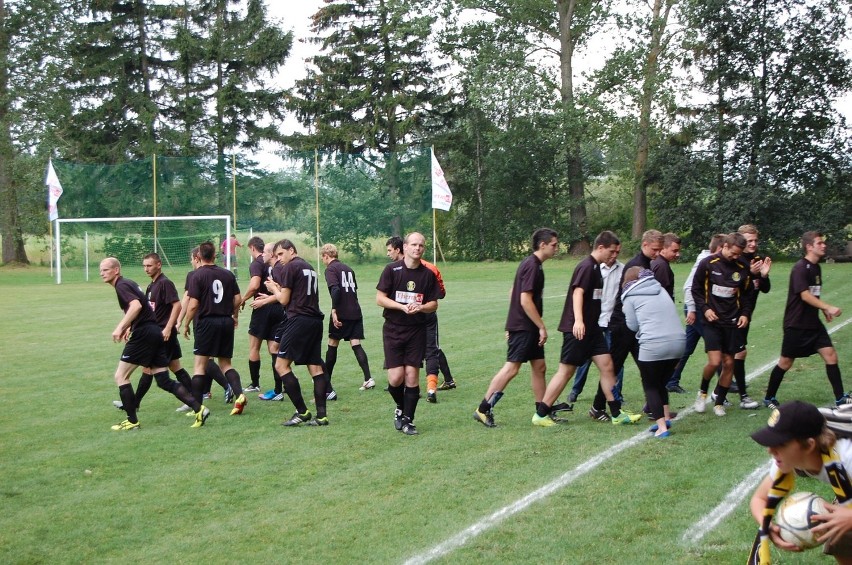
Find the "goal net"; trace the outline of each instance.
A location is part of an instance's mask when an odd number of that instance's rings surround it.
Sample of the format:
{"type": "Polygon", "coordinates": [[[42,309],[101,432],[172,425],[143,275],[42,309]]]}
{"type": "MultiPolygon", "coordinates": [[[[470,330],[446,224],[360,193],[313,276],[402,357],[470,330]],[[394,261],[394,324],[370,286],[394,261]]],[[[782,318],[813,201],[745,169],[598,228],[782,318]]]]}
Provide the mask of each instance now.
{"type": "Polygon", "coordinates": [[[163,264],[163,271],[172,278],[172,274],[180,274],[179,281],[188,269],[190,262],[190,252],[196,246],[206,241],[216,244],[218,264],[230,268],[230,256],[220,253],[220,246],[231,234],[230,215],[211,216],[186,216],[60,219],[56,221],[54,260],[57,283],[99,280],[99,265],[101,260],[107,257],[116,257],[122,264],[122,273],[135,281],[145,275],[141,266],[144,255],[154,252],[159,254],[163,264]]]}

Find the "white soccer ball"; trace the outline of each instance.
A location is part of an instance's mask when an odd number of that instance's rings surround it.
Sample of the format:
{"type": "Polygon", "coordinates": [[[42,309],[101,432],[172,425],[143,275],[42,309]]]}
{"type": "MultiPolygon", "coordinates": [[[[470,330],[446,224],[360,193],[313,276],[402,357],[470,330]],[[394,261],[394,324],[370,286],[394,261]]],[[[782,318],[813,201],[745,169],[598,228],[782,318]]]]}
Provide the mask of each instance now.
{"type": "Polygon", "coordinates": [[[788,542],[793,544],[802,549],[810,549],[822,544],[816,539],[810,528],[818,523],[811,519],[815,514],[825,514],[827,511],[825,507],[826,501],[814,493],[806,492],[795,492],[784,499],[775,512],[775,523],[780,529],[781,538],[788,542]]]}

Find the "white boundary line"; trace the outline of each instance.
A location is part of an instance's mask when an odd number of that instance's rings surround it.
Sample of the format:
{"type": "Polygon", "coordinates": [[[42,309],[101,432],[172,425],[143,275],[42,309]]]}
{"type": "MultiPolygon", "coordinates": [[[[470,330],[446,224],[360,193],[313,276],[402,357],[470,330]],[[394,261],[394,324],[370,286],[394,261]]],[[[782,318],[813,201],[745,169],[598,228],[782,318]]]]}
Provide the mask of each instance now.
{"type": "MultiPolygon", "coordinates": [[[[754,489],[767,474],[769,467],[763,463],[731,490],[718,505],[703,518],[688,528],[682,537],[682,541],[689,543],[695,543],[699,541],[727,517],[754,489]]],[[[829,334],[834,333],[852,322],[851,317],[829,330],[829,334]]],[[[746,380],[750,380],[765,370],[768,366],[764,366],[748,376],[746,380]]],[[[774,366],[778,359],[768,365],[774,366]]]]}
{"type": "MultiPolygon", "coordinates": [[[[511,504],[498,510],[468,527],[457,534],[434,546],[430,550],[413,556],[404,561],[404,565],[418,565],[425,564],[453,552],[481,534],[495,527],[508,518],[525,510],[533,504],[569,485],[597,467],[629,448],[651,437],[643,428],[643,431],[615,445],[608,450],[592,458],[511,504]]],[[[754,471],[732,491],[725,498],[722,504],[709,514],[717,518],[710,520],[704,519],[688,529],[688,533],[694,530],[693,536],[684,535],[684,541],[697,542],[726,517],[753,488],[766,472],[766,467],[762,466],[754,471]]],[[[775,366],[777,359],[748,374],[746,380],[750,380],[775,366]]],[[[852,321],[852,317],[832,329],[829,333],[834,333],[852,321]]],[[[679,413],[677,419],[695,410],[691,406],[679,413]]]]}

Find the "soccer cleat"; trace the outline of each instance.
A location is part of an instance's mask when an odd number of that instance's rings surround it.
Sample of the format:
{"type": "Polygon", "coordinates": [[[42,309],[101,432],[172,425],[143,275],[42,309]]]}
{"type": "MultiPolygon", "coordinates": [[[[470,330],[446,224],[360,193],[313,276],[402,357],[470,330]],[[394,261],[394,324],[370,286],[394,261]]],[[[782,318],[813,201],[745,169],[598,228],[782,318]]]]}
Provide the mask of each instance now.
{"type": "Polygon", "coordinates": [[[112,431],[129,431],[140,430],[140,422],[132,423],[128,420],[125,420],[115,425],[111,426],[112,431]]]}
{"type": "Polygon", "coordinates": [[[620,414],[611,418],[613,425],[625,425],[634,424],[643,418],[641,414],[635,414],[628,412],[624,410],[621,410],[620,414]]]}
{"type": "Polygon", "coordinates": [[[260,392],[261,389],[260,389],[259,385],[251,384],[249,386],[243,389],[243,393],[250,392],[260,392]]]}
{"type": "Polygon", "coordinates": [[[247,403],[247,400],[244,394],[240,394],[234,403],[234,407],[229,415],[238,415],[242,413],[247,403]]]}
{"type": "Polygon", "coordinates": [[[670,430],[666,430],[666,431],[656,435],[654,437],[659,439],[663,439],[667,438],[671,436],[670,430]]]}
{"type": "Polygon", "coordinates": [[[557,424],[550,418],[546,416],[541,418],[537,413],[532,416],[532,424],[536,426],[547,427],[551,427],[557,424]]]}
{"type": "Polygon", "coordinates": [[[752,399],[747,395],[741,397],[739,405],[740,408],[750,410],[759,408],[760,404],[752,399]]]}
{"type": "Polygon", "coordinates": [[[321,417],[323,418],[318,418],[308,421],[306,425],[311,426],[317,427],[322,426],[327,426],[329,425],[329,421],[327,417],[321,417]]]}
{"type": "Polygon", "coordinates": [[[418,432],[414,424],[407,418],[403,418],[402,427],[400,431],[406,435],[418,435],[418,432]]]}
{"type": "Polygon", "coordinates": [[[575,404],[578,398],[578,394],[576,394],[572,391],[569,395],[567,401],[568,404],[575,404]]]}
{"type": "Polygon", "coordinates": [[[681,394],[687,393],[688,392],[679,385],[672,385],[674,386],[667,387],[667,391],[672,393],[681,394]]]}
{"type": "Polygon", "coordinates": [[[835,400],[835,405],[837,406],[852,405],[852,397],[849,393],[845,393],[840,397],[835,400]]]}
{"type": "Polygon", "coordinates": [[[427,402],[432,403],[437,403],[437,399],[436,392],[434,391],[429,391],[427,394],[427,402]]]}
{"type": "Polygon", "coordinates": [[[212,394],[209,392],[203,394],[203,399],[210,399],[212,398],[212,394]]]}
{"type": "Polygon", "coordinates": [[[203,406],[199,412],[195,414],[195,422],[190,426],[193,428],[199,428],[203,426],[210,415],[210,411],[207,407],[203,406]]]}
{"type": "MultiPolygon", "coordinates": [[[[648,431],[653,433],[658,431],[659,427],[657,424],[653,424],[655,425],[650,426],[648,430],[648,431]]],[[[672,424],[671,420],[666,420],[665,423],[666,423],[666,427],[669,428],[673,425],[672,424]]]]}
{"type": "Polygon", "coordinates": [[[224,394],[224,403],[226,404],[230,404],[234,401],[235,395],[230,385],[225,389],[224,394]]]}
{"type": "Polygon", "coordinates": [[[175,410],[177,411],[175,412],[191,412],[191,408],[188,404],[184,404],[175,410]]]}
{"type": "Polygon", "coordinates": [[[270,401],[274,399],[278,393],[277,394],[274,390],[270,390],[266,392],[258,395],[258,399],[263,400],[270,401]]]}
{"type": "Polygon", "coordinates": [[[770,398],[764,398],[763,405],[771,410],[777,409],[781,405],[780,401],[777,398],[774,397],[770,398]]]}
{"type": "Polygon", "coordinates": [[[593,407],[591,407],[588,413],[591,418],[598,421],[603,422],[608,422],[612,420],[605,410],[598,410],[593,407]]]}
{"type": "Polygon", "coordinates": [[[449,381],[443,381],[438,388],[438,390],[448,390],[455,389],[457,385],[456,384],[453,380],[449,381]]]}
{"type": "Polygon", "coordinates": [[[477,409],[473,415],[473,419],[481,423],[485,426],[491,428],[496,427],[494,420],[492,411],[483,414],[477,409]]]}
{"type": "Polygon", "coordinates": [[[375,386],[375,382],[373,378],[369,378],[369,379],[365,381],[359,389],[361,391],[369,390],[374,388],[375,386]]]}
{"type": "Polygon", "coordinates": [[[696,400],[694,404],[694,410],[698,413],[704,413],[706,409],[707,393],[699,391],[697,395],[696,400]]]}
{"type": "Polygon", "coordinates": [[[394,425],[396,430],[399,431],[402,429],[403,423],[403,411],[397,408],[394,412],[394,425]]]}
{"type": "Polygon", "coordinates": [[[332,389],[331,391],[327,393],[326,398],[327,401],[336,401],[338,398],[336,391],[332,389]]]}
{"type": "Polygon", "coordinates": [[[569,403],[559,403],[552,406],[550,410],[551,414],[564,411],[573,411],[573,404],[569,403]]]}
{"type": "Polygon", "coordinates": [[[297,426],[307,422],[311,420],[312,416],[309,410],[304,413],[305,414],[300,414],[297,412],[288,420],[282,423],[282,425],[288,427],[297,426]]]}
{"type": "Polygon", "coordinates": [[[717,417],[722,417],[726,416],[726,411],[724,406],[722,405],[714,405],[713,409],[714,413],[717,417]]]}

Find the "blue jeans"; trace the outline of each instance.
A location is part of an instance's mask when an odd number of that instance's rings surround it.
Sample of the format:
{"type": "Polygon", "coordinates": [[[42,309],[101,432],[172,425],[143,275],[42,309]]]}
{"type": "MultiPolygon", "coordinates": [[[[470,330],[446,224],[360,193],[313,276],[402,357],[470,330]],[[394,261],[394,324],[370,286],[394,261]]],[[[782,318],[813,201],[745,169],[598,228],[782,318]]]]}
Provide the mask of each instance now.
{"type": "MultiPolygon", "coordinates": [[[[676,366],[671,377],[665,386],[668,388],[672,388],[679,385],[682,371],[688,360],[695,350],[699,340],[703,338],[703,315],[697,311],[695,321],[692,325],[687,325],[685,330],[686,338],[685,350],[683,355],[676,366]]],[[[684,315],[688,311],[684,307],[684,315]]]]}
{"type": "MultiPolygon", "coordinates": [[[[574,382],[571,393],[574,397],[578,397],[583,390],[588,373],[591,364],[591,360],[587,360],[582,366],[578,367],[574,376],[574,382]]],[[[613,391],[615,399],[619,401],[624,400],[621,394],[623,378],[623,366],[616,376],[616,385],[613,391]]],[[[607,345],[611,348],[611,332],[606,328],[602,328],[607,345]]]]}

